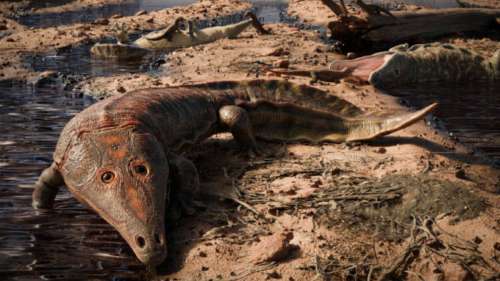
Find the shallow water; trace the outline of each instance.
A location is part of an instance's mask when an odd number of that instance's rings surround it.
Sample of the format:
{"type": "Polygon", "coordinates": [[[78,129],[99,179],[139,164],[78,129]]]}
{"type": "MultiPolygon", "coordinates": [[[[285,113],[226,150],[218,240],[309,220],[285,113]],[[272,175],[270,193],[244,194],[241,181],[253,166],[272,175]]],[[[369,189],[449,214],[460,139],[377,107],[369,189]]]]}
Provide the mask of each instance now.
{"type": "Polygon", "coordinates": [[[370,1],[364,1],[367,3],[373,3],[380,4],[387,7],[395,7],[399,3],[412,4],[429,8],[453,8],[458,7],[456,0],[406,0],[402,1],[384,0],[374,0],[370,1]]]}
{"type": "Polygon", "coordinates": [[[139,264],[117,232],[98,216],[74,200],[66,190],[61,190],[54,211],[40,212],[34,211],[31,207],[31,186],[36,180],[41,170],[50,164],[54,147],[60,131],[64,125],[72,116],[91,103],[91,100],[66,98],[58,89],[46,89],[34,91],[30,87],[1,83],[0,88],[0,107],[1,125],[0,144],[0,276],[5,280],[137,280],[144,268],[139,264]]]}
{"type": "MultiPolygon", "coordinates": [[[[151,11],[180,6],[188,5],[196,2],[196,0],[131,0],[121,4],[109,5],[102,7],[91,7],[76,11],[70,11],[62,13],[52,13],[40,14],[36,12],[36,9],[45,7],[63,5],[71,2],[71,0],[61,0],[57,1],[52,1],[45,3],[34,1],[30,8],[34,8],[33,12],[29,10],[22,12],[17,19],[23,24],[32,27],[45,27],[84,22],[91,22],[100,18],[106,18],[115,15],[130,16],[142,10],[151,11]]],[[[448,8],[459,7],[455,0],[404,0],[400,1],[384,0],[366,0],[364,2],[380,4],[387,7],[394,8],[400,3],[412,4],[432,8],[448,8]]],[[[288,0],[248,0],[256,6],[264,7],[265,12],[259,16],[264,17],[264,22],[276,22],[276,15],[286,9],[288,0]]]]}
{"type": "Polygon", "coordinates": [[[495,166],[500,166],[500,97],[499,95],[500,83],[495,83],[451,84],[452,85],[435,84],[397,89],[386,91],[388,93],[400,97],[406,101],[411,105],[419,108],[436,101],[440,104],[434,115],[443,122],[444,128],[450,136],[456,139],[460,142],[474,148],[482,154],[494,160],[495,166]]]}
{"type": "MultiPolygon", "coordinates": [[[[32,27],[46,27],[85,22],[91,22],[100,18],[107,18],[116,15],[128,16],[133,15],[139,11],[143,10],[147,11],[151,11],[178,6],[191,4],[196,2],[196,0],[129,0],[122,4],[109,5],[102,7],[90,7],[82,10],[63,12],[65,13],[52,13],[40,14],[35,12],[24,12],[19,17],[19,21],[23,24],[32,27]]],[[[52,1],[49,3],[57,3],[52,5],[53,7],[59,5],[72,1],[66,0],[68,1],[52,1]]],[[[43,6],[35,1],[33,2],[37,5],[32,8],[39,8],[43,6]]]]}

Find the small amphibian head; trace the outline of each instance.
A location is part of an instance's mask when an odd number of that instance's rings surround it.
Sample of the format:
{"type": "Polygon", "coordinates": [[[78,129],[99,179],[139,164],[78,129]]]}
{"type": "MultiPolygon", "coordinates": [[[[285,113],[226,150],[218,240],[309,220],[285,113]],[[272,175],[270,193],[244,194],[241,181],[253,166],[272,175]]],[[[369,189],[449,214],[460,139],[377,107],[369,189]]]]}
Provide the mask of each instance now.
{"type": "Polygon", "coordinates": [[[411,82],[410,80],[414,78],[413,66],[410,58],[400,53],[396,53],[385,57],[385,61],[384,64],[370,74],[369,78],[369,82],[373,85],[380,88],[388,87],[398,85],[405,83],[411,82]]]}
{"type": "Polygon", "coordinates": [[[167,184],[169,169],[166,156],[162,146],[153,135],[130,128],[115,128],[82,133],[74,139],[66,152],[61,169],[62,174],[69,189],[79,200],[93,209],[109,223],[114,226],[131,247],[136,255],[143,263],[155,265],[163,261],[167,255],[164,220],[168,193],[167,184]]]}

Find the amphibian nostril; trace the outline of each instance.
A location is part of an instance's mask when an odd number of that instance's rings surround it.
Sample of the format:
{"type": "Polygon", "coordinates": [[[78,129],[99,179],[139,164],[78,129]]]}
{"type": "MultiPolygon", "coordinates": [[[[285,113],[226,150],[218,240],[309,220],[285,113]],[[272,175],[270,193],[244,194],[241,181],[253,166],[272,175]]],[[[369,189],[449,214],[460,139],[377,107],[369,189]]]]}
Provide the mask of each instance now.
{"type": "Polygon", "coordinates": [[[144,165],[135,165],[134,168],[134,172],[138,174],[143,174],[141,175],[147,174],[148,170],[147,169],[144,165]]]}
{"type": "Polygon", "coordinates": [[[155,233],[154,238],[155,238],[155,242],[160,245],[162,245],[162,240],[159,234],[157,233],[155,233]]]}
{"type": "Polygon", "coordinates": [[[138,236],[136,237],[136,241],[137,245],[141,248],[145,248],[144,247],[146,243],[145,240],[142,236],[138,236]]]}

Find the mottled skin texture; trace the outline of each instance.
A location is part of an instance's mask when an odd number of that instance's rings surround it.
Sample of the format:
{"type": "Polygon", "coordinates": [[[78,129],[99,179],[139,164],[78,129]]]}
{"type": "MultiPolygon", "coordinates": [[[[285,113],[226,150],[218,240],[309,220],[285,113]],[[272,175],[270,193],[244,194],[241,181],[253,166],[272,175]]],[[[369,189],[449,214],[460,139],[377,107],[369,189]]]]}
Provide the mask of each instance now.
{"type": "Polygon", "coordinates": [[[143,36],[130,44],[123,44],[128,41],[122,30],[117,37],[120,44],[96,44],[91,48],[91,52],[95,57],[106,58],[132,59],[144,56],[150,50],[154,50],[171,51],[176,49],[189,47],[208,43],[225,38],[235,38],[249,26],[254,26],[261,35],[270,33],[264,29],[254,14],[249,12],[245,15],[248,19],[234,24],[198,29],[192,21],[186,21],[187,29],[181,29],[180,24],[184,19],[178,18],[169,26],[163,29],[149,33],[143,36]],[[130,53],[126,53],[128,48],[130,53]]]}
{"type": "Polygon", "coordinates": [[[396,46],[385,53],[378,55],[384,57],[384,63],[370,74],[369,82],[378,87],[383,87],[430,82],[452,82],[465,81],[496,80],[500,78],[500,50],[498,50],[493,57],[489,58],[482,57],[478,54],[466,49],[449,44],[432,43],[434,44],[420,44],[409,47],[405,45],[396,46]]]}
{"type": "Polygon", "coordinates": [[[41,174],[33,194],[33,207],[38,208],[51,208],[59,187],[65,184],[75,197],[92,208],[119,231],[141,261],[148,264],[159,264],[167,254],[164,222],[166,207],[170,200],[170,207],[187,209],[187,199],[196,195],[199,183],[197,170],[191,161],[180,154],[215,133],[222,132],[231,132],[237,142],[251,151],[259,153],[256,138],[273,139],[288,141],[301,140],[312,142],[330,141],[335,142],[366,140],[393,132],[412,124],[434,109],[435,104],[415,113],[384,119],[357,119],[343,116],[356,116],[361,112],[354,106],[334,96],[314,88],[276,80],[253,80],[244,82],[228,81],[176,87],[139,90],[98,102],[75,116],[63,129],[55,151],[53,164],[41,174]]]}
{"type": "Polygon", "coordinates": [[[329,69],[291,70],[274,69],[269,71],[280,74],[303,76],[310,76],[314,79],[333,82],[339,79],[351,76],[360,80],[369,82],[375,86],[381,88],[432,82],[449,82],[472,81],[491,81],[500,79],[500,49],[490,58],[485,58],[474,52],[449,44],[433,43],[431,44],[420,44],[412,46],[400,45],[392,48],[388,51],[378,53],[350,60],[338,60],[331,63],[329,69]]]}

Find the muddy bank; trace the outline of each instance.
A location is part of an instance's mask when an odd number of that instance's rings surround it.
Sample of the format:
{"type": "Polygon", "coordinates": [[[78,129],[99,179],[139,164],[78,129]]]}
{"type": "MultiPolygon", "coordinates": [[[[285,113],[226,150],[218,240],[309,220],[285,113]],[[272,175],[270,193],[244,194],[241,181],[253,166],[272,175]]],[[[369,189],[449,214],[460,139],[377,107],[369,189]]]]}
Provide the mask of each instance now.
{"type": "Polygon", "coordinates": [[[2,65],[0,71],[0,79],[17,79],[21,78],[25,80],[36,77],[37,73],[33,72],[23,58],[25,54],[55,52],[81,45],[90,45],[107,37],[113,37],[113,26],[125,24],[131,33],[142,33],[166,26],[170,21],[179,16],[202,19],[215,18],[241,12],[249,8],[250,4],[233,0],[223,1],[214,1],[208,0],[186,6],[144,13],[134,16],[123,17],[119,15],[91,23],[80,23],[44,28],[29,28],[7,24],[7,32],[16,28],[14,32],[5,36],[0,39],[0,46],[2,65]]]}
{"type": "MultiPolygon", "coordinates": [[[[422,122],[401,132],[368,144],[350,145],[323,144],[318,146],[302,144],[266,144],[277,154],[270,158],[251,160],[235,152],[237,148],[226,134],[214,138],[190,155],[196,162],[204,181],[219,182],[222,189],[232,192],[232,181],[244,195],[240,199],[256,208],[258,215],[240,206],[235,214],[229,202],[204,201],[207,210],[182,220],[176,226],[171,239],[174,253],[159,270],[168,277],[181,279],[192,275],[197,279],[261,280],[268,278],[303,280],[317,276],[316,266],[328,268],[326,276],[367,276],[372,266],[372,274],[381,275],[384,267],[393,265],[395,256],[405,251],[411,226],[411,215],[423,216],[428,215],[450,219],[451,224],[439,221],[439,227],[452,228],[457,232],[472,219],[489,222],[482,226],[484,239],[498,239],[498,231],[494,217],[499,203],[496,193],[500,173],[471,154],[471,150],[450,139],[422,122]],[[327,198],[341,198],[347,194],[358,200],[348,201],[327,198]],[[274,251],[285,254],[285,258],[272,258],[274,251]],[[398,176],[401,185],[408,189],[402,190],[397,188],[398,176]],[[468,174],[468,180],[461,179],[462,173],[468,174]],[[371,201],[369,194],[380,194],[371,201]],[[459,204],[463,199],[472,201],[459,204]],[[216,156],[218,165],[212,163],[216,156]],[[451,219],[444,215],[451,212],[451,219]],[[455,194],[451,200],[449,194],[455,194]]],[[[78,86],[84,93],[98,97],[119,94],[146,87],[160,87],[196,82],[231,79],[277,78],[265,70],[271,65],[288,64],[296,68],[319,66],[326,66],[329,61],[343,57],[319,40],[316,32],[299,30],[282,24],[265,25],[272,31],[272,35],[260,36],[253,30],[246,31],[237,39],[227,39],[204,45],[177,51],[169,55],[157,74],[127,74],[89,79],[78,86]]],[[[384,94],[368,85],[359,85],[347,80],[339,83],[317,83],[313,85],[346,99],[370,114],[384,115],[409,111],[398,103],[398,99],[384,94]]],[[[430,256],[422,256],[421,260],[411,264],[411,268],[426,276],[436,275],[435,268],[425,264],[430,256]]],[[[468,274],[453,262],[444,262],[442,276],[453,280],[455,272],[468,274]]],[[[309,78],[286,78],[298,83],[310,84],[309,78]]],[[[480,246],[486,257],[493,244],[485,244],[480,246]]],[[[479,266],[486,276],[492,272],[479,266]]],[[[418,280],[409,275],[408,280],[418,280]]]]}
{"type": "MultiPolygon", "coordinates": [[[[487,278],[500,270],[498,254],[500,205],[499,191],[500,171],[466,147],[434,128],[436,121],[432,117],[397,133],[368,143],[311,145],[299,143],[289,144],[260,142],[272,155],[249,159],[227,134],[218,135],[199,146],[187,156],[195,161],[204,183],[210,182],[221,193],[238,197],[242,204],[208,195],[199,202],[196,214],[168,223],[169,255],[166,262],[157,268],[160,280],[335,280],[377,280],[385,275],[387,280],[465,280],[487,278]]],[[[345,57],[334,52],[334,48],[322,42],[316,32],[302,30],[283,24],[268,24],[271,35],[260,35],[250,28],[235,39],[225,39],[208,44],[179,50],[162,57],[155,71],[131,74],[123,73],[87,78],[76,85],[74,92],[98,98],[122,94],[141,88],[160,87],[215,80],[266,78],[279,78],[266,71],[271,66],[305,68],[325,66],[333,60],[345,57]]],[[[21,58],[27,52],[46,52],[54,49],[80,45],[87,40],[98,41],[111,34],[111,25],[116,22],[125,22],[139,32],[161,27],[168,18],[185,13],[192,16],[210,17],[249,8],[248,4],[231,1],[206,1],[190,6],[134,16],[108,19],[109,23],[75,24],[60,27],[23,30],[1,39],[2,58],[14,64],[2,69],[4,77],[19,80],[36,75],[21,58]]],[[[104,261],[88,268],[101,272],[125,270],[127,279],[137,272],[137,278],[141,280],[143,270],[138,266],[123,240],[94,214],[86,211],[67,192],[58,203],[58,216],[76,213],[81,215],[75,223],[67,217],[59,227],[85,229],[95,238],[84,243],[74,233],[56,241],[68,255],[85,247],[78,259],[104,261]],[[93,252],[93,243],[101,250],[93,252]],[[86,216],[90,221],[79,221],[86,216]]],[[[412,110],[400,103],[398,98],[384,94],[371,86],[346,79],[337,83],[311,82],[311,78],[283,77],[299,84],[310,84],[343,98],[362,109],[366,113],[380,116],[408,112],[412,110]]],[[[488,54],[498,47],[498,42],[490,39],[462,39],[458,37],[445,39],[456,43],[462,40],[474,49],[488,54]]],[[[47,142],[54,146],[62,121],[51,132],[47,142]]],[[[26,184],[36,179],[38,170],[34,167],[21,183],[26,184]]],[[[37,234],[43,237],[44,230],[48,228],[49,237],[56,235],[53,226],[42,225],[37,234]]],[[[30,190],[26,189],[23,194],[27,215],[29,206],[30,190]]],[[[8,115],[12,123],[21,122],[22,113],[8,115]]],[[[37,254],[42,257],[50,248],[37,246],[37,254]]],[[[42,131],[32,133],[37,138],[51,125],[44,122],[42,131]]],[[[12,222],[29,223],[31,216],[25,216],[12,222]]],[[[22,170],[8,175],[11,182],[22,170]]],[[[33,152],[27,151],[24,157],[31,160],[33,152]]],[[[69,268],[50,269],[67,273],[69,268]]],[[[93,278],[109,280],[104,277],[89,275],[93,278]]],[[[54,109],[64,111],[67,105],[54,109]]],[[[44,158],[50,152],[44,148],[44,158]]]]}

